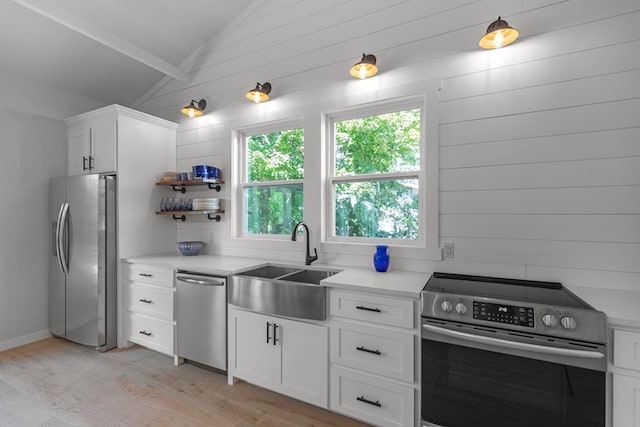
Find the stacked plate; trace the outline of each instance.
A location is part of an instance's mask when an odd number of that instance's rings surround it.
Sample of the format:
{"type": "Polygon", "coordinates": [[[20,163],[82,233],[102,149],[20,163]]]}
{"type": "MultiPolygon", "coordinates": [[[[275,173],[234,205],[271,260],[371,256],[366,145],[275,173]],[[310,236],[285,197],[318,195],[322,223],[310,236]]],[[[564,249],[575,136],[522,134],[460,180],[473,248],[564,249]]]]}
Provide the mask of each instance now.
{"type": "Polygon", "coordinates": [[[193,210],[218,210],[220,206],[218,198],[193,198],[192,201],[192,206],[193,210]]]}

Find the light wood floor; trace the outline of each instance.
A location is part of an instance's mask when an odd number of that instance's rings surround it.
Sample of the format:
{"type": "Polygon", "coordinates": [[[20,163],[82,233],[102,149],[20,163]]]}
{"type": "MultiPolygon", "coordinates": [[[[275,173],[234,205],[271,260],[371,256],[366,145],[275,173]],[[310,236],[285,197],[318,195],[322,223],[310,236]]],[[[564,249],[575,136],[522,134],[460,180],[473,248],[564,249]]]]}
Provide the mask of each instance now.
{"type": "Polygon", "coordinates": [[[44,340],[0,353],[0,426],[28,427],[33,426],[167,426],[175,427],[224,426],[266,426],[283,427],[326,426],[353,427],[366,425],[330,412],[242,382],[229,387],[225,376],[187,364],[175,367],[172,358],[138,346],[101,353],[57,338],[49,338],[44,340]]]}

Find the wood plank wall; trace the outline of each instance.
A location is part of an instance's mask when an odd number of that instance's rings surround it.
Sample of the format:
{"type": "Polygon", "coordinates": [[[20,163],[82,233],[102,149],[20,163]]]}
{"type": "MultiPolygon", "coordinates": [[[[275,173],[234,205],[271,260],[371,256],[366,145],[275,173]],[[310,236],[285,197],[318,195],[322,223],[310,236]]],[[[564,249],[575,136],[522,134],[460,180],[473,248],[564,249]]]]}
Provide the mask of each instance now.
{"type": "MultiPolygon", "coordinates": [[[[480,0],[405,0],[340,1],[277,0],[256,2],[204,48],[191,65],[192,84],[168,81],[140,103],[141,110],[181,123],[178,136],[177,168],[186,171],[194,164],[216,164],[230,177],[231,165],[230,129],[240,120],[255,116],[257,121],[281,116],[296,108],[303,109],[308,95],[328,97],[352,87],[347,71],[363,52],[377,55],[381,84],[404,84],[441,76],[439,143],[439,178],[440,242],[454,242],[455,259],[438,262],[405,255],[395,258],[395,266],[420,271],[435,270],[561,281],[568,284],[621,289],[640,288],[640,3],[636,0],[480,0]],[[521,31],[521,39],[503,50],[481,51],[476,42],[490,22],[500,15],[521,31]],[[246,103],[244,92],[264,80],[273,83],[273,102],[257,106],[246,103]],[[208,103],[206,118],[191,120],[180,117],[179,109],[191,100],[205,97],[208,103]]],[[[262,249],[236,243],[231,237],[230,215],[219,223],[195,221],[178,225],[179,240],[199,238],[208,242],[211,253],[259,255],[262,249]]],[[[342,257],[340,262],[369,266],[370,256],[355,252],[342,257]]],[[[286,260],[298,255],[296,248],[284,247],[280,256],[286,260]]],[[[227,186],[220,195],[226,201],[232,196],[227,186]]]]}

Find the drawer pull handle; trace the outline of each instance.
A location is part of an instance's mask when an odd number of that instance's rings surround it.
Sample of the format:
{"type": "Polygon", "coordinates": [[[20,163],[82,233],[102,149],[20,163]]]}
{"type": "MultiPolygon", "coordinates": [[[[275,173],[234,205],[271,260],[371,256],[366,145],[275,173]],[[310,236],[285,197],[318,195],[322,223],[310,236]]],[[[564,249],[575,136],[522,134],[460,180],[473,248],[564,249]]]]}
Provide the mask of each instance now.
{"type": "Polygon", "coordinates": [[[151,336],[152,334],[153,333],[149,332],[142,330],[144,331],[139,331],[140,334],[147,336],[151,336]]]}
{"type": "Polygon", "coordinates": [[[380,313],[382,311],[378,308],[372,308],[364,306],[356,306],[356,309],[380,313]]]}
{"type": "Polygon", "coordinates": [[[380,407],[382,406],[380,402],[378,401],[374,402],[365,398],[364,396],[359,396],[361,397],[357,397],[357,400],[361,402],[366,403],[373,406],[380,407]]]}
{"type": "Polygon", "coordinates": [[[139,301],[144,303],[151,304],[152,302],[152,300],[148,300],[143,298],[144,299],[139,299],[139,301]]]}
{"type": "Polygon", "coordinates": [[[361,347],[356,347],[356,350],[373,354],[377,355],[381,355],[381,352],[378,350],[373,350],[360,346],[361,347]]]}
{"type": "Polygon", "coordinates": [[[139,276],[146,277],[153,277],[153,275],[152,274],[144,273],[139,273],[139,276]]]}

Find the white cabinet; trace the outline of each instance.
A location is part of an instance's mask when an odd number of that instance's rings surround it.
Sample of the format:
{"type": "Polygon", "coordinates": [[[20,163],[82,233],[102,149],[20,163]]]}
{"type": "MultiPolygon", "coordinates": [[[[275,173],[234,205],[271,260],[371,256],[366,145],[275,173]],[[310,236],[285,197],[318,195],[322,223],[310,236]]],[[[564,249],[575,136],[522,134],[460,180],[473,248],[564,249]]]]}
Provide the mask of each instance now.
{"type": "Polygon", "coordinates": [[[229,364],[228,368],[229,382],[233,383],[233,376],[251,383],[321,407],[327,407],[328,393],[328,331],[326,326],[287,319],[250,312],[229,307],[228,337],[229,341],[229,364]]]}
{"type": "Polygon", "coordinates": [[[418,390],[416,363],[418,359],[419,335],[415,300],[330,289],[330,409],[379,426],[403,427],[416,425],[420,416],[416,413],[418,390]]]}
{"type": "Polygon", "coordinates": [[[148,265],[123,263],[123,274],[126,279],[126,295],[125,300],[128,308],[127,313],[127,339],[132,342],[175,357],[175,332],[176,326],[174,304],[175,291],[173,277],[173,270],[148,265]]]}
{"type": "Polygon", "coordinates": [[[614,364],[615,370],[613,374],[613,427],[640,427],[640,331],[630,330],[614,329],[613,334],[613,348],[614,364]]]}
{"type": "MultiPolygon", "coordinates": [[[[176,134],[177,124],[118,105],[114,105],[65,119],[68,131],[68,174],[72,175],[107,172],[116,174],[117,222],[117,259],[152,253],[176,252],[176,226],[155,215],[162,196],[161,190],[155,188],[155,184],[165,171],[175,170],[176,164],[176,134]]],[[[129,321],[128,314],[129,307],[124,300],[126,278],[119,274],[117,287],[118,309],[118,346],[125,346],[129,337],[125,329],[129,321]]]]}
{"type": "Polygon", "coordinates": [[[115,119],[110,117],[104,118],[100,117],[77,124],[69,128],[68,137],[68,176],[95,173],[115,172],[117,170],[116,149],[116,130],[117,124],[115,119]]]}

